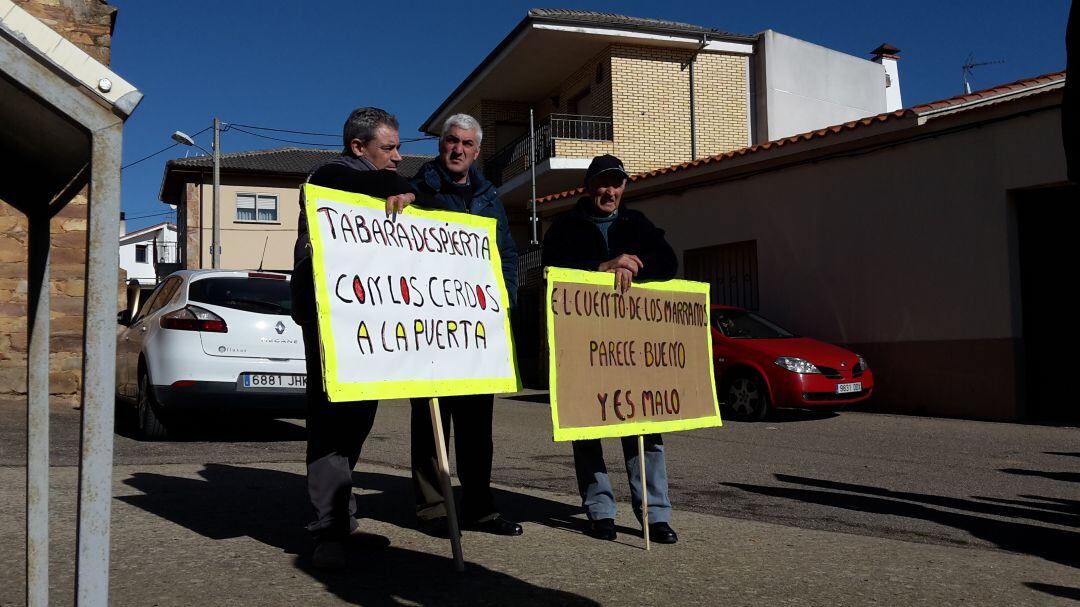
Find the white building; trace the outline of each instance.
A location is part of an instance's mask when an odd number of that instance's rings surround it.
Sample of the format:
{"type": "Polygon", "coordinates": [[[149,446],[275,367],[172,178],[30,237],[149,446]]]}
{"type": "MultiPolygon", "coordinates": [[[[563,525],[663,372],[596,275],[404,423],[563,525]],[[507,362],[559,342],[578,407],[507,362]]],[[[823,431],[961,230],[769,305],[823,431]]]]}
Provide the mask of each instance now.
{"type": "Polygon", "coordinates": [[[121,235],[119,241],[119,255],[120,267],[127,272],[128,281],[134,279],[143,285],[154,285],[157,281],[157,269],[159,265],[165,263],[173,264],[178,262],[177,247],[177,228],[174,223],[164,222],[128,233],[124,232],[124,223],[121,219],[121,235]]]}

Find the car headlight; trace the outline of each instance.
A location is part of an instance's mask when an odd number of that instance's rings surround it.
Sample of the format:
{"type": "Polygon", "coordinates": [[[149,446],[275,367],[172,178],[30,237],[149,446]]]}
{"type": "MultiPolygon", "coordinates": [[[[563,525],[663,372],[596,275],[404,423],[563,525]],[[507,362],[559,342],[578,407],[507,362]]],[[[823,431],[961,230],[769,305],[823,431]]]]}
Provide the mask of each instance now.
{"type": "Polygon", "coordinates": [[[803,374],[817,374],[821,372],[815,365],[804,359],[795,357],[780,357],[775,360],[774,364],[792,372],[803,374]]]}
{"type": "Polygon", "coordinates": [[[865,359],[860,355],[856,354],[857,359],[857,363],[853,371],[858,372],[864,372],[870,369],[865,359]]]}

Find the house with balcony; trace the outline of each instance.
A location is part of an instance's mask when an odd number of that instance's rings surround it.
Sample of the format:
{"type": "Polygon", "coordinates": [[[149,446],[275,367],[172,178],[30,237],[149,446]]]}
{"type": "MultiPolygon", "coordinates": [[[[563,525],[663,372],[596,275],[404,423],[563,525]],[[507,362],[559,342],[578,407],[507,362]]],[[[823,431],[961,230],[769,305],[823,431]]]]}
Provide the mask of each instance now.
{"type": "Polygon", "coordinates": [[[141,285],[156,285],[159,278],[178,269],[177,226],[170,222],[164,222],[130,232],[126,232],[124,214],[121,212],[121,221],[119,245],[120,268],[126,272],[128,283],[134,279],[141,285]]]}
{"type": "Polygon", "coordinates": [[[896,48],[884,44],[873,52],[873,59],[861,59],[769,30],[753,35],[730,33],[713,28],[658,19],[579,10],[533,9],[421,124],[420,131],[437,136],[447,117],[463,111],[477,117],[485,131],[480,157],[485,175],[498,186],[519,243],[528,242],[533,166],[537,198],[578,186],[592,157],[606,152],[620,156],[630,174],[661,168],[901,108],[896,48]]]}

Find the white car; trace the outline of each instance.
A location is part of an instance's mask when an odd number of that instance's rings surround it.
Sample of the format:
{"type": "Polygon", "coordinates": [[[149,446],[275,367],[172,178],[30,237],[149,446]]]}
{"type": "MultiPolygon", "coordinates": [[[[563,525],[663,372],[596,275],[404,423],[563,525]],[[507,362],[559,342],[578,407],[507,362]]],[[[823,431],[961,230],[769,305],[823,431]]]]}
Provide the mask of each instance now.
{"type": "Polygon", "coordinates": [[[306,378],[304,346],[300,327],[289,316],[291,301],[288,275],[274,272],[203,270],[182,270],[169,275],[134,312],[122,311],[117,319],[124,327],[118,335],[116,377],[118,400],[136,405],[139,436],[149,439],[165,439],[169,424],[198,410],[257,411],[273,416],[299,416],[304,411],[306,378]]]}

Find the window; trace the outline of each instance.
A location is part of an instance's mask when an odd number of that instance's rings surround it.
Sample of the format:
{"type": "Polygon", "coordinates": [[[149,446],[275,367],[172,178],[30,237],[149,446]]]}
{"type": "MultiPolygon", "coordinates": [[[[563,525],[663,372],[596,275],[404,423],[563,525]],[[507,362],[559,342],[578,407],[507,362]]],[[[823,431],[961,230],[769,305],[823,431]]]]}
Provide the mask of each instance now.
{"type": "Polygon", "coordinates": [[[278,201],[276,195],[239,193],[236,198],[236,221],[245,222],[278,222],[278,201]]]}
{"type": "Polygon", "coordinates": [[[752,240],[684,251],[684,274],[687,279],[711,283],[712,303],[740,307],[755,310],[759,307],[758,292],[757,240],[752,240]]]}
{"type": "Polygon", "coordinates": [[[182,281],[177,277],[170,277],[156,289],[149,299],[143,304],[139,311],[135,320],[138,321],[143,319],[152,314],[165,305],[171,300],[177,291],[182,281]]]}
{"type": "Polygon", "coordinates": [[[291,291],[288,280],[241,277],[210,277],[192,282],[189,287],[188,298],[192,301],[257,313],[282,315],[289,314],[291,310],[291,291]]]}
{"type": "Polygon", "coordinates": [[[148,245],[135,245],[135,259],[136,263],[147,263],[147,253],[148,245]]]}

